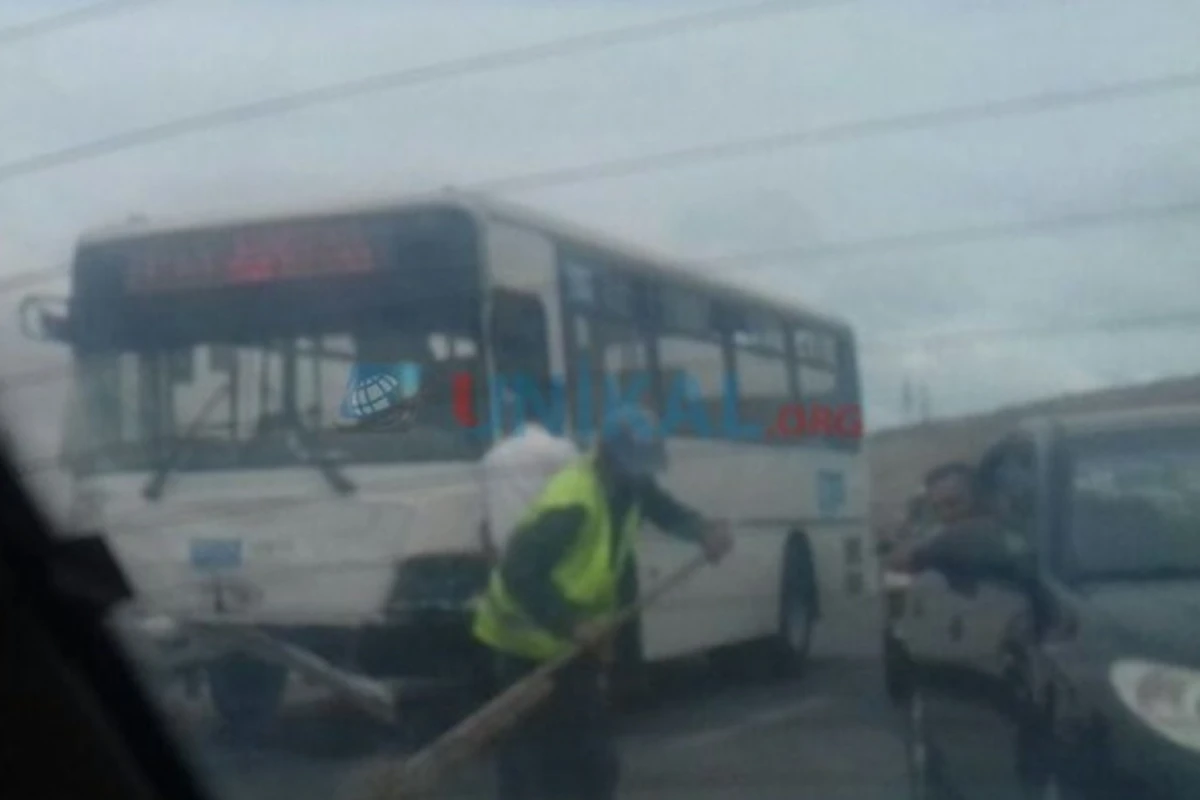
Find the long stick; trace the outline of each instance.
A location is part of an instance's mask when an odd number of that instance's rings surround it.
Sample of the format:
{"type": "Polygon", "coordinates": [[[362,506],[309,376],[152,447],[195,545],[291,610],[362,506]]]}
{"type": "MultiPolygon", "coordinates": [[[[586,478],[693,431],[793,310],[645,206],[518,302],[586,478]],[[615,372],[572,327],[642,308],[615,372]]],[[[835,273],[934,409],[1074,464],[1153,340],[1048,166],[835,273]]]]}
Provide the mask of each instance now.
{"type": "MultiPolygon", "coordinates": [[[[449,769],[473,756],[498,734],[509,728],[552,693],[555,673],[591,647],[587,645],[576,645],[567,653],[546,663],[508,688],[415,755],[398,763],[389,760],[369,766],[353,780],[350,796],[364,800],[410,800],[432,788],[449,769]]],[[[616,615],[605,627],[601,640],[611,636],[621,627],[673,589],[687,580],[708,562],[701,554],[685,564],[658,584],[640,595],[639,600],[616,615]]]]}
{"type": "Polygon", "coordinates": [[[210,639],[223,643],[228,648],[248,651],[267,661],[286,667],[315,682],[319,683],[353,704],[367,714],[385,723],[395,723],[395,701],[389,688],[382,683],[341,670],[316,654],[275,638],[255,628],[238,628],[234,629],[217,629],[206,631],[210,639]]]}

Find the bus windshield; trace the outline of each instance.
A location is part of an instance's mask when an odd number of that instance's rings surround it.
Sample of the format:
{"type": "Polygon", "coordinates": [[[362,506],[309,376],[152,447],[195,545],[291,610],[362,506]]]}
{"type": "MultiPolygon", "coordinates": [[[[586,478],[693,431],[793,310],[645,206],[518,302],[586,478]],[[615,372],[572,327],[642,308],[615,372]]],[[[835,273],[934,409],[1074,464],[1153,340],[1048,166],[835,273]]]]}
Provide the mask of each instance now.
{"type": "Polygon", "coordinates": [[[478,441],[452,416],[451,387],[455,375],[480,376],[479,345],[474,338],[445,331],[423,330],[383,335],[349,331],[270,339],[238,345],[202,342],[168,351],[89,354],[77,360],[75,394],[66,447],[67,460],[84,471],[150,471],[177,449],[186,453],[172,469],[197,470],[291,466],[312,457],[295,446],[295,426],[312,434],[323,455],[337,462],[376,463],[473,459],[478,455],[478,441]]]}
{"type": "Polygon", "coordinates": [[[461,460],[476,457],[480,443],[452,415],[452,384],[465,374],[483,392],[479,263],[472,225],[461,214],[425,210],[311,222],[300,220],[109,241],[82,247],[76,258],[71,313],[75,368],[74,396],[64,449],[68,464],[76,471],[176,471],[293,466],[299,463],[337,464],[461,460]]]}

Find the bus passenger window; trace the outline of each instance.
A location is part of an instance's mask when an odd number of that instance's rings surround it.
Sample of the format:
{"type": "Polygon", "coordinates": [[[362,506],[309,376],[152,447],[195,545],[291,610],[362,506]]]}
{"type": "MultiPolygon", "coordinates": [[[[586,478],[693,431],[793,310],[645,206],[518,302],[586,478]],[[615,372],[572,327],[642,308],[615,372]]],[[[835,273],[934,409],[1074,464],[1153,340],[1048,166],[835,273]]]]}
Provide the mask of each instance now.
{"type": "Polygon", "coordinates": [[[720,437],[724,416],[723,404],[728,385],[723,348],[718,341],[694,339],[681,336],[663,335],[658,341],[659,375],[659,393],[662,398],[663,414],[671,420],[669,435],[713,438],[720,437]]]}
{"type": "Polygon", "coordinates": [[[673,286],[664,282],[659,289],[657,297],[659,335],[657,339],[657,394],[661,402],[663,415],[670,419],[669,435],[687,437],[717,438],[722,435],[725,397],[733,383],[727,369],[725,349],[714,303],[707,295],[683,286],[673,286]]]}
{"type": "Polygon", "coordinates": [[[798,368],[799,384],[802,398],[806,400],[819,400],[827,398],[837,393],[837,376],[833,371],[823,368],[810,366],[801,364],[798,368]]]}
{"type": "Polygon", "coordinates": [[[830,402],[836,399],[842,389],[839,385],[839,355],[838,341],[832,334],[807,325],[797,326],[793,334],[793,345],[797,368],[798,381],[801,400],[830,402]]]}
{"type": "Polygon", "coordinates": [[[791,399],[786,360],[780,356],[768,355],[743,350],[736,353],[737,389],[739,416],[741,420],[770,428],[776,425],[781,408],[785,408],[791,399]]]}
{"type": "Polygon", "coordinates": [[[588,442],[598,429],[607,411],[617,404],[631,403],[654,407],[654,395],[651,374],[650,319],[645,315],[648,305],[647,285],[630,266],[615,267],[610,261],[572,259],[564,263],[567,314],[568,398],[575,432],[580,443],[588,442]]]}
{"type": "Polygon", "coordinates": [[[593,320],[588,325],[588,345],[580,346],[577,368],[588,368],[589,397],[586,406],[580,404],[583,398],[574,398],[577,423],[585,429],[597,430],[608,410],[618,404],[631,403],[652,407],[653,391],[649,371],[649,345],[645,336],[637,329],[629,325],[609,320],[593,320]]]}
{"type": "Polygon", "coordinates": [[[528,374],[540,381],[548,377],[550,372],[546,312],[538,295],[498,288],[493,295],[490,333],[496,369],[499,375],[511,379],[518,374],[528,374]]]}
{"type": "Polygon", "coordinates": [[[771,319],[748,315],[733,331],[738,416],[740,420],[771,430],[777,423],[780,409],[792,401],[783,326],[771,319]]]}

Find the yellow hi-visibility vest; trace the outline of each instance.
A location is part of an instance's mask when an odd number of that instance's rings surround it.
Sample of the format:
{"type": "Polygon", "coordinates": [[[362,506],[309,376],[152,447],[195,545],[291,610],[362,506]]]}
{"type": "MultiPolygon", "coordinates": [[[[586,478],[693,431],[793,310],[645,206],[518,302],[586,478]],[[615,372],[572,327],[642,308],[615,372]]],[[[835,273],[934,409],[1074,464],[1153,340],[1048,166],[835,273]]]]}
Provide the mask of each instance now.
{"type": "MultiPolygon", "coordinates": [[[[543,513],[558,508],[581,505],[586,511],[575,543],[552,571],[552,581],[565,599],[589,619],[601,618],[617,611],[620,576],[630,562],[640,521],[640,510],[634,505],[617,531],[611,519],[607,499],[593,460],[589,457],[579,460],[553,477],[540,496],[526,512],[516,534],[543,513]],[[615,548],[612,538],[619,535],[615,548]]],[[[569,650],[573,642],[561,638],[540,627],[522,610],[506,588],[498,566],[492,573],[487,591],[475,614],[473,629],[474,636],[492,649],[537,661],[550,660],[569,650]]]]}

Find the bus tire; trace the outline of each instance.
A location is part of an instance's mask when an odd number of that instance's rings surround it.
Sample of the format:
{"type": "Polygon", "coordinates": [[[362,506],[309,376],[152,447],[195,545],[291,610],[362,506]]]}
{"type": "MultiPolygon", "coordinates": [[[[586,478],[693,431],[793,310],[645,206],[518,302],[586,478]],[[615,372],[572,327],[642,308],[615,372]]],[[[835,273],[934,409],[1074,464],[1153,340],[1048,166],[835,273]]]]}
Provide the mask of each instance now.
{"type": "Polygon", "coordinates": [[[813,630],[817,618],[816,587],[810,551],[805,538],[801,535],[793,535],[786,544],[784,554],[784,568],[780,590],[779,630],[773,643],[773,669],[778,677],[791,677],[801,674],[807,665],[811,649],[813,630]]]}
{"type": "Polygon", "coordinates": [[[224,657],[207,666],[207,680],[211,702],[215,711],[230,731],[250,732],[258,729],[270,722],[280,707],[287,680],[287,670],[280,666],[238,654],[224,657]]]}

